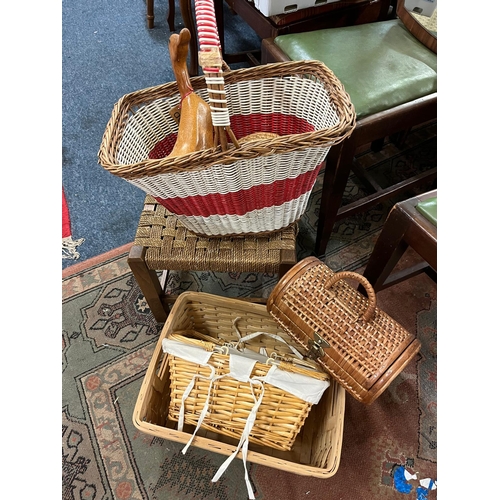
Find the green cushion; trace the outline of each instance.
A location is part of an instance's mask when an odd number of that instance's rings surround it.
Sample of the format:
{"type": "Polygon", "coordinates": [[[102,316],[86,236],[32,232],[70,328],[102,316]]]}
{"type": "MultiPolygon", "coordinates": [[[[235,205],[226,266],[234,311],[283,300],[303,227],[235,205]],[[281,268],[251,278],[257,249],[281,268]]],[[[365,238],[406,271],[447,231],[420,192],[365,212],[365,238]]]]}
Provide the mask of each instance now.
{"type": "Polygon", "coordinates": [[[437,196],[418,203],[416,207],[419,212],[423,215],[437,227],[437,196]]]}
{"type": "Polygon", "coordinates": [[[352,101],[358,118],[370,115],[437,91],[437,56],[412,36],[399,19],[346,27],[326,29],[303,33],[282,35],[275,38],[275,44],[285,52],[291,60],[318,60],[324,62],[344,85],[352,101]]]}

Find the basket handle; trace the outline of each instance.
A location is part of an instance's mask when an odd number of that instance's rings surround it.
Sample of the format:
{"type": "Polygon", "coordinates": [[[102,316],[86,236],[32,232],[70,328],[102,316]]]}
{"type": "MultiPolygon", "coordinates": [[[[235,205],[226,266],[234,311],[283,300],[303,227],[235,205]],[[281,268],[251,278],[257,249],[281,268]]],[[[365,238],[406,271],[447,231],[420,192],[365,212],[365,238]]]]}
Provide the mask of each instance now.
{"type": "Polygon", "coordinates": [[[368,280],[363,276],[357,273],[348,271],[345,271],[336,273],[330,278],[326,281],[325,286],[326,290],[332,288],[334,284],[341,280],[349,278],[353,279],[360,283],[363,286],[367,293],[368,299],[368,306],[362,317],[365,322],[369,322],[373,317],[375,313],[376,307],[376,295],[374,290],[372,286],[368,280]]]}
{"type": "Polygon", "coordinates": [[[240,146],[231,128],[224,84],[225,85],[222,68],[225,64],[222,58],[221,47],[217,26],[214,4],[213,0],[195,0],[195,15],[200,49],[199,54],[199,62],[205,75],[209,97],[209,102],[215,134],[214,141],[215,146],[220,144],[223,151],[228,149],[227,135],[236,148],[240,146]]]}
{"type": "Polygon", "coordinates": [[[171,333],[168,337],[170,339],[180,341],[186,344],[201,347],[206,351],[227,354],[228,350],[227,348],[221,340],[201,333],[195,330],[191,330],[177,330],[171,333]]]}
{"type": "Polygon", "coordinates": [[[255,332],[240,338],[236,346],[237,350],[241,344],[245,345],[244,344],[249,341],[259,336],[267,336],[285,344],[291,351],[299,360],[303,360],[303,356],[295,347],[290,344],[284,339],[278,335],[270,333],[264,332],[255,332]]]}

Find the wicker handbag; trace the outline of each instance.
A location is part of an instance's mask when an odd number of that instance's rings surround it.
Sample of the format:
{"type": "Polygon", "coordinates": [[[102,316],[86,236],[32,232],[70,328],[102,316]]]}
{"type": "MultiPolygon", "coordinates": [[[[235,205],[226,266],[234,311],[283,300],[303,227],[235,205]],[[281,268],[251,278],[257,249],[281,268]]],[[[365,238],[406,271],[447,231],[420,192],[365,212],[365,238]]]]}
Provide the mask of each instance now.
{"type": "Polygon", "coordinates": [[[284,276],[270,294],[267,307],[269,312],[283,329],[291,334],[295,339],[341,385],[360,402],[371,404],[389,385],[420,349],[420,342],[397,322],[376,306],[376,295],[371,285],[362,275],[351,272],[336,273],[315,257],[308,257],[297,264],[284,276]],[[352,279],[362,284],[367,293],[367,298],[347,283],[346,279],[352,279]]]}
{"type": "Polygon", "coordinates": [[[156,198],[190,230],[198,235],[219,236],[250,233],[256,234],[277,231],[297,221],[305,211],[310,194],[322,163],[331,147],[350,136],[355,126],[355,110],[342,84],[324,64],[318,61],[284,62],[225,72],[227,66],[222,60],[212,0],[196,0],[195,6],[200,48],[199,60],[205,75],[191,79],[192,90],[210,104],[216,139],[216,147],[176,157],[168,157],[176,141],[179,126],[170,113],[182,100],[175,81],[124,95],[116,104],[104,133],[98,157],[101,165],[112,174],[119,176],[156,198]],[[253,134],[254,140],[240,141],[253,134]]]}
{"type": "MultiPolygon", "coordinates": [[[[241,449],[245,471],[249,442],[286,451],[290,450],[313,404],[317,404],[330,384],[330,378],[316,363],[304,360],[300,352],[276,333],[256,332],[242,336],[236,325],[239,318],[235,318],[234,327],[237,336],[221,339],[212,337],[193,330],[177,331],[161,341],[163,350],[169,357],[170,389],[169,420],[178,421],[178,430],[182,431],[185,423],[195,425],[195,430],[182,452],[186,453],[200,427],[240,440],[238,446],[214,476],[213,481],[217,481],[241,449]]],[[[253,488],[247,483],[250,496],[253,488]]]]}

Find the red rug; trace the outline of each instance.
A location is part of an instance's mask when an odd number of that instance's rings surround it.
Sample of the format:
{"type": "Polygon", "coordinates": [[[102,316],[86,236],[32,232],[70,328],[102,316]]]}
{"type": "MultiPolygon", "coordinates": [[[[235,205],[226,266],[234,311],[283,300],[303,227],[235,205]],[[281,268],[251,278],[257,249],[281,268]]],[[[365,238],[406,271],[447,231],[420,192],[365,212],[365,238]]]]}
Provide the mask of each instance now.
{"type": "Polygon", "coordinates": [[[71,232],[71,227],[70,216],[66,199],[63,187],[62,192],[62,259],[70,259],[74,260],[78,259],[80,255],[76,248],[84,242],[84,238],[73,240],[71,232]]]}

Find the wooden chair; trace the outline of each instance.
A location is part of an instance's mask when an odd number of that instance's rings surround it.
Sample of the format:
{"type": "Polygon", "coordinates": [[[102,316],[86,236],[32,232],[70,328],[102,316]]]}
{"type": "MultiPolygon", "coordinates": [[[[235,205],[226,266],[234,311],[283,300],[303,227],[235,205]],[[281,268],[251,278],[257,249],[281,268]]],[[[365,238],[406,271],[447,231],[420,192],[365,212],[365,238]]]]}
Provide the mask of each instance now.
{"type": "Polygon", "coordinates": [[[364,276],[372,285],[376,292],[424,272],[437,282],[437,189],[423,194],[395,204],[388,216],[376,243],[364,272],[364,276]],[[393,271],[403,255],[410,246],[423,260],[403,269],[393,271]]]}
{"type": "Polygon", "coordinates": [[[340,146],[332,148],[326,162],[314,253],[318,256],[324,255],[334,225],[338,220],[364,211],[388,198],[407,193],[415,194],[415,188],[421,188],[436,179],[437,169],[432,169],[407,179],[397,181],[391,186],[382,187],[357,164],[355,154],[359,146],[371,144],[374,150],[380,150],[385,137],[392,137],[396,142],[401,141],[412,127],[437,119],[437,53],[423,44],[414,36],[425,28],[413,25],[411,34],[402,19],[408,19],[403,0],[398,0],[397,7],[398,17],[377,22],[345,27],[324,29],[312,32],[283,35],[262,40],[262,64],[290,60],[322,60],[343,83],[356,109],[357,123],[353,135],[340,146]],[[370,193],[365,198],[341,207],[343,194],[351,171],[367,185],[370,193]]]}
{"type": "MultiPolygon", "coordinates": [[[[165,287],[170,270],[187,271],[199,271],[210,270],[216,272],[256,272],[283,275],[297,262],[296,249],[297,224],[265,236],[201,237],[189,231],[159,203],[152,197],[147,194],[139,222],[134,243],[129,253],[128,264],[156,320],[160,323],[165,321],[169,312],[169,305],[175,301],[178,296],[165,294],[165,287]],[[161,281],[158,276],[158,271],[162,271],[161,281]]],[[[265,302],[265,298],[249,298],[255,302],[265,302]]]]}

